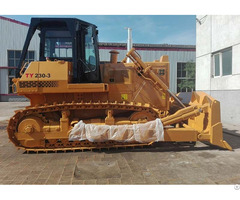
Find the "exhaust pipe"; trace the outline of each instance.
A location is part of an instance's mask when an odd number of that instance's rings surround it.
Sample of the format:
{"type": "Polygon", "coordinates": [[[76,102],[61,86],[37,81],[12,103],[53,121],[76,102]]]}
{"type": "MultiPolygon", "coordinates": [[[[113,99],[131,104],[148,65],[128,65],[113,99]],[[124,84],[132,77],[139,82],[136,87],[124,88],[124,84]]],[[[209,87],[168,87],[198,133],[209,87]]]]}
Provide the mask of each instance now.
{"type": "Polygon", "coordinates": [[[117,63],[118,57],[119,52],[115,50],[113,50],[109,52],[110,54],[110,63],[117,63]]]}

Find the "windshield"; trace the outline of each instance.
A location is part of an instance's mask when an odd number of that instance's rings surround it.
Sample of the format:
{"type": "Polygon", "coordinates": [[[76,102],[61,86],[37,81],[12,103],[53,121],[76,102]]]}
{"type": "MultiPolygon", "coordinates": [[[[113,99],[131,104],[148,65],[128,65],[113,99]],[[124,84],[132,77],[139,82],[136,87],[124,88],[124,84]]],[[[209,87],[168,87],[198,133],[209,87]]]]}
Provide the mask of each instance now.
{"type": "MultiPolygon", "coordinates": [[[[46,30],[45,35],[45,42],[44,57],[46,57],[60,59],[72,58],[72,39],[71,35],[69,31],[57,30],[46,30]]],[[[84,68],[84,73],[89,73],[95,71],[97,67],[96,55],[94,41],[93,28],[94,27],[90,26],[86,28],[82,31],[83,37],[79,42],[83,44],[84,50],[83,55],[78,58],[82,63],[84,68]]]]}
{"type": "Polygon", "coordinates": [[[86,64],[89,66],[85,68],[85,73],[92,72],[90,71],[95,71],[96,69],[96,56],[93,38],[94,38],[93,36],[92,27],[88,27],[86,30],[85,35],[85,58],[86,64]]]}
{"type": "Polygon", "coordinates": [[[48,30],[46,31],[45,46],[44,57],[57,58],[71,58],[72,56],[72,39],[69,31],[63,31],[52,30],[48,30]]]}

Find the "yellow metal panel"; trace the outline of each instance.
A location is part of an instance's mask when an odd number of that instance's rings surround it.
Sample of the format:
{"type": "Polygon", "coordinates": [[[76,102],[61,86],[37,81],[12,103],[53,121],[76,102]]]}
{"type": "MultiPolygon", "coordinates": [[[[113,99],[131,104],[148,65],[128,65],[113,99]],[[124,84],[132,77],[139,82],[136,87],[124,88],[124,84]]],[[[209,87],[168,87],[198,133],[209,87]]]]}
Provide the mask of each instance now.
{"type": "Polygon", "coordinates": [[[80,92],[107,92],[109,90],[108,85],[109,84],[100,83],[96,83],[94,84],[68,84],[67,87],[69,90],[67,91],[71,92],[75,91],[80,92]]]}
{"type": "Polygon", "coordinates": [[[167,141],[175,141],[180,142],[193,141],[197,141],[197,136],[198,132],[197,131],[193,129],[181,128],[170,128],[168,129],[164,129],[164,140],[167,141]]]}
{"type": "Polygon", "coordinates": [[[60,61],[56,61],[50,62],[52,61],[49,61],[45,62],[39,62],[39,69],[38,74],[39,80],[45,81],[50,80],[63,80],[67,81],[68,80],[69,72],[69,67],[68,69],[69,62],[60,61]]]}

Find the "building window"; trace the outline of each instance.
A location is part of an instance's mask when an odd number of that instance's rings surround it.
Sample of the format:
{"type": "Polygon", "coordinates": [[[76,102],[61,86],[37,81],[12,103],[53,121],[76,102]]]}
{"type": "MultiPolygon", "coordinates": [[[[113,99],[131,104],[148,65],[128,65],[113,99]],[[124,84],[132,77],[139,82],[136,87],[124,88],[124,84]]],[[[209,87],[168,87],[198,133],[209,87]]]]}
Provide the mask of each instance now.
{"type": "MultiPolygon", "coordinates": [[[[12,93],[12,84],[13,84],[12,80],[15,76],[16,69],[19,63],[21,55],[21,51],[19,50],[8,50],[8,68],[9,66],[8,73],[8,79],[9,93],[12,93]]],[[[35,52],[33,51],[28,51],[26,57],[25,62],[29,62],[34,61],[35,56],[35,52]]]]}
{"type": "Polygon", "coordinates": [[[185,78],[186,76],[186,71],[185,67],[186,63],[177,63],[177,77],[180,78],[185,78]]]}
{"type": "Polygon", "coordinates": [[[212,55],[213,61],[213,74],[215,77],[222,76],[231,75],[232,73],[232,48],[229,48],[216,53],[212,55]]]}
{"type": "Polygon", "coordinates": [[[195,90],[195,63],[191,62],[185,63],[179,62],[181,63],[177,63],[177,92],[191,92],[195,90]]]}
{"type": "MultiPolygon", "coordinates": [[[[11,67],[17,67],[19,63],[21,55],[21,51],[19,50],[8,50],[8,66],[11,67]]],[[[35,57],[34,53],[36,52],[33,51],[28,51],[26,57],[25,62],[29,62],[33,61],[35,57]]]]}
{"type": "Polygon", "coordinates": [[[216,54],[215,56],[214,54],[214,65],[215,67],[214,66],[215,74],[213,75],[217,76],[220,76],[220,54],[216,54]]]}

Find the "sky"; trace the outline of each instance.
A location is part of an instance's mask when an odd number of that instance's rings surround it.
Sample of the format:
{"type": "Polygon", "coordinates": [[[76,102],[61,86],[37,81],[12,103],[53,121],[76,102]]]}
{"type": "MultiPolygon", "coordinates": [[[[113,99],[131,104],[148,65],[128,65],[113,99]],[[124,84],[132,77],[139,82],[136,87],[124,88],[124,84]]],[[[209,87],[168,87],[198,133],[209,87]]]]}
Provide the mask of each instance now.
{"type": "Polygon", "coordinates": [[[31,17],[71,17],[80,19],[96,25],[98,26],[99,34],[99,42],[114,42],[127,43],[127,30],[124,28],[128,27],[132,28],[133,43],[156,44],[167,44],[190,45],[196,45],[196,15],[3,15],[5,16],[26,23],[30,23],[31,17]]]}

